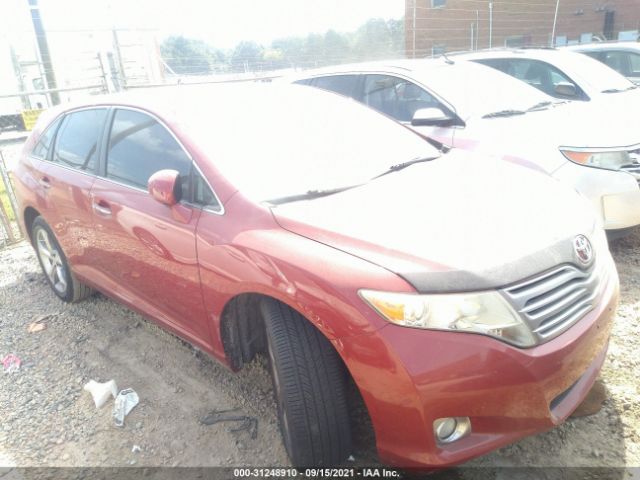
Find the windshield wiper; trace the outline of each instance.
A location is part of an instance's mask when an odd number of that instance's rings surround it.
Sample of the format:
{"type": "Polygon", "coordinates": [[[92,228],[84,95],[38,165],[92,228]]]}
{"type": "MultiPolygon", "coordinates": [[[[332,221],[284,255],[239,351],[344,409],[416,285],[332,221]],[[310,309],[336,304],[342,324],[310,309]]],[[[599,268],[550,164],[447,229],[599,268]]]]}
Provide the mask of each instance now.
{"type": "Polygon", "coordinates": [[[372,178],[375,179],[381,177],[390,173],[396,172],[404,169],[414,164],[428,162],[441,157],[437,156],[435,157],[421,157],[417,158],[404,162],[394,165],[390,166],[388,170],[372,178]]]}
{"type": "Polygon", "coordinates": [[[619,93],[631,90],[638,88],[638,86],[637,85],[633,85],[624,89],[620,89],[616,88],[606,89],[601,92],[602,93],[608,94],[613,93],[619,93]]]}
{"type": "Polygon", "coordinates": [[[542,101],[527,109],[527,112],[546,109],[552,105],[553,105],[553,102],[549,101],[542,101]]]}
{"type": "MultiPolygon", "coordinates": [[[[368,181],[363,183],[335,188],[332,189],[310,190],[305,193],[291,195],[268,200],[264,202],[275,206],[276,205],[305,200],[311,200],[336,194],[348,190],[365,185],[368,181]]],[[[441,157],[438,156],[434,157],[420,157],[398,164],[390,166],[388,170],[371,178],[369,181],[374,180],[388,174],[401,170],[417,163],[421,163],[434,160],[441,157]]]]}
{"type": "Polygon", "coordinates": [[[291,202],[314,199],[328,196],[348,190],[356,187],[362,185],[362,184],[347,186],[330,189],[316,190],[310,190],[305,193],[291,195],[268,200],[265,202],[273,205],[277,205],[291,202]]]}
{"type": "Polygon", "coordinates": [[[483,118],[489,118],[506,117],[519,115],[523,115],[528,112],[520,110],[506,109],[507,110],[503,110],[483,115],[482,119],[483,118]]]}

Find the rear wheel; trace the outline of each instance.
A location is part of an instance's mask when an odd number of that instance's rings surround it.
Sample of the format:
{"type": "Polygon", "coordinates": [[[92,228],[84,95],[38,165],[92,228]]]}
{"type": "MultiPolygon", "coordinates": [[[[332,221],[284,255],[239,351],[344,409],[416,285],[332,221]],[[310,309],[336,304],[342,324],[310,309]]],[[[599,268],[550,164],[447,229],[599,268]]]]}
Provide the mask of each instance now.
{"type": "Polygon", "coordinates": [[[334,465],[345,460],[351,451],[351,436],[347,403],[345,371],[338,354],[326,337],[301,315],[279,302],[271,299],[266,299],[260,304],[266,328],[270,364],[278,410],[280,426],[285,446],[293,464],[297,466],[334,465]]]}
{"type": "Polygon", "coordinates": [[[34,221],[32,227],[32,235],[33,243],[39,262],[52,289],[57,296],[64,301],[69,302],[74,302],[82,300],[91,294],[94,291],[79,281],[72,272],[65,256],[51,229],[41,217],[37,217],[34,221]]]}

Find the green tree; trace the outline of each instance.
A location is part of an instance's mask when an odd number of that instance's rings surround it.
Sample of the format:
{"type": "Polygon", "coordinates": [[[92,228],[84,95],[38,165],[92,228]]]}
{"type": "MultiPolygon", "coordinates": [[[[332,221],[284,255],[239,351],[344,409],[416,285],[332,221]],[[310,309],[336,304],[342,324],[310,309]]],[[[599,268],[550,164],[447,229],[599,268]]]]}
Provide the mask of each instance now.
{"type": "Polygon", "coordinates": [[[254,42],[248,41],[243,41],[236,46],[231,56],[231,65],[233,70],[237,72],[250,71],[262,70],[262,58],[264,49],[261,46],[254,42]]]}
{"type": "Polygon", "coordinates": [[[182,74],[202,74],[209,73],[210,69],[209,59],[206,54],[206,46],[201,42],[181,36],[173,36],[164,40],[160,47],[161,55],[164,61],[175,73],[182,74]]]}

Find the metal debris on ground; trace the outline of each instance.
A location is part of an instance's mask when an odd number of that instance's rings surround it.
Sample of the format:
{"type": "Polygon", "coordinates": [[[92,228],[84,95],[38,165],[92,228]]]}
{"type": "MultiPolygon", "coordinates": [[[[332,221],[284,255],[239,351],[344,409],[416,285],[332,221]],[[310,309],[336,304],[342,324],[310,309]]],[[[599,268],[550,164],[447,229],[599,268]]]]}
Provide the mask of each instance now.
{"type": "Polygon", "coordinates": [[[211,425],[223,422],[240,422],[239,426],[229,429],[230,432],[248,431],[251,439],[257,439],[258,420],[254,417],[243,415],[235,415],[231,412],[237,412],[237,409],[230,409],[232,410],[213,411],[204,417],[200,419],[200,423],[204,425],[211,425]]]}
{"type": "Polygon", "coordinates": [[[1,360],[3,367],[5,373],[12,373],[16,371],[20,368],[22,362],[20,358],[14,354],[8,354],[1,360]]]}
{"type": "Polygon", "coordinates": [[[133,389],[129,388],[123,390],[117,395],[113,411],[113,416],[116,426],[120,427],[124,426],[124,419],[139,402],[139,398],[136,392],[133,389]]]}
{"type": "Polygon", "coordinates": [[[131,451],[132,453],[141,452],[142,450],[140,446],[135,444],[134,444],[131,451]]]}
{"type": "Polygon", "coordinates": [[[114,379],[107,382],[101,383],[91,380],[86,384],[84,385],[83,389],[91,394],[97,409],[102,407],[110,397],[115,398],[118,393],[118,389],[114,379]]]}

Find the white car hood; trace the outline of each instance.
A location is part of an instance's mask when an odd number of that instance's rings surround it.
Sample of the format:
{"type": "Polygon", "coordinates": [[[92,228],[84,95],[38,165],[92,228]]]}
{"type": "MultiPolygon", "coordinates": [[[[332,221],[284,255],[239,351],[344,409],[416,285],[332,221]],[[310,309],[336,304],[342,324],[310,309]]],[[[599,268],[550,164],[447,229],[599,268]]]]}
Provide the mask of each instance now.
{"type": "Polygon", "coordinates": [[[453,143],[456,147],[515,160],[519,163],[551,173],[561,166],[566,160],[559,151],[559,147],[603,148],[624,147],[640,144],[640,132],[630,110],[624,108],[623,102],[573,102],[548,109],[515,116],[491,118],[474,117],[467,119],[467,127],[455,130],[453,143]]]}
{"type": "Polygon", "coordinates": [[[499,161],[486,159],[455,150],[440,159],[427,163],[417,164],[374,180],[365,185],[331,196],[279,205],[272,210],[277,221],[283,228],[334,247],[379,265],[403,277],[420,292],[444,292],[485,289],[504,286],[564,263],[574,262],[573,240],[577,234],[594,235],[595,219],[590,206],[577,194],[545,175],[499,161]]]}

